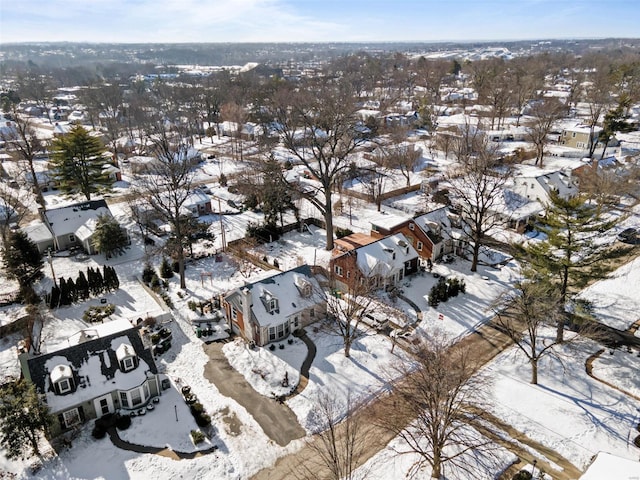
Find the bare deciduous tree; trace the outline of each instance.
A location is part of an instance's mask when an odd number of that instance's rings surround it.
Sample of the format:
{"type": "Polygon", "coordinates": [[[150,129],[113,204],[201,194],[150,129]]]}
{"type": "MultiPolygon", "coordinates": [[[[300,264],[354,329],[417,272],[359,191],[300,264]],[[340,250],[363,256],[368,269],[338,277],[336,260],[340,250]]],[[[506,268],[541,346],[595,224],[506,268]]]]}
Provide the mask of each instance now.
{"type": "Polygon", "coordinates": [[[293,91],[289,89],[280,90],[274,97],[272,112],[284,145],[305,167],[311,176],[317,179],[317,188],[304,189],[301,193],[317,208],[325,220],[327,235],[326,250],[333,250],[333,191],[337,182],[350,167],[348,157],[360,144],[362,139],[357,127],[356,107],[352,90],[344,83],[335,83],[325,82],[321,85],[309,85],[309,89],[293,91]]]}
{"type": "Polygon", "coordinates": [[[145,172],[136,175],[133,184],[134,195],[147,199],[150,206],[157,215],[170,226],[172,235],[176,241],[171,243],[175,247],[174,252],[179,265],[180,288],[186,288],[185,275],[185,253],[184,249],[186,232],[184,230],[186,224],[183,220],[185,213],[183,209],[191,193],[194,174],[190,160],[187,155],[188,145],[182,141],[179,134],[171,136],[171,132],[161,128],[158,132],[150,136],[151,148],[155,155],[156,159],[145,172]]]}
{"type": "Polygon", "coordinates": [[[366,478],[368,471],[358,468],[363,459],[367,441],[368,431],[367,427],[355,413],[359,406],[354,403],[351,394],[348,394],[344,403],[340,402],[326,394],[321,394],[315,410],[320,426],[320,432],[307,443],[314,454],[314,458],[310,462],[301,464],[301,471],[294,472],[295,477],[309,480],[319,478],[319,471],[328,471],[328,476],[321,477],[333,480],[360,480],[366,478]]]}
{"type": "Polygon", "coordinates": [[[6,144],[8,151],[13,153],[17,161],[25,163],[29,173],[28,178],[24,179],[32,183],[37,202],[44,208],[44,200],[41,189],[36,175],[34,162],[37,154],[45,149],[41,140],[37,135],[35,130],[30,124],[27,118],[22,117],[14,108],[12,128],[3,130],[0,137],[6,144]]]}
{"type": "Polygon", "coordinates": [[[519,350],[527,359],[531,366],[531,384],[538,384],[538,366],[540,359],[553,354],[556,346],[560,344],[556,338],[545,338],[541,330],[546,327],[555,326],[559,318],[560,293],[557,287],[541,278],[524,278],[519,280],[515,285],[515,289],[504,293],[498,298],[494,305],[496,323],[501,330],[509,336],[519,350]]]}
{"type": "Polygon", "coordinates": [[[456,468],[470,476],[475,466],[464,457],[471,453],[488,452],[493,446],[489,441],[467,425],[477,417],[484,400],[484,395],[488,385],[487,377],[476,373],[478,368],[466,349],[448,345],[441,337],[414,346],[411,360],[397,364],[392,377],[401,379],[394,383],[392,393],[379,402],[379,411],[376,416],[380,426],[404,441],[396,450],[398,454],[416,454],[418,458],[407,475],[415,479],[424,467],[431,467],[431,478],[444,478],[444,467],[456,468]]]}
{"type": "Polygon", "coordinates": [[[503,193],[503,188],[510,175],[510,170],[508,166],[500,164],[493,146],[488,143],[486,137],[477,140],[477,149],[474,153],[469,155],[465,163],[461,163],[447,173],[447,177],[449,185],[449,197],[459,215],[462,233],[472,249],[472,260],[471,271],[476,271],[481,247],[485,244],[488,232],[497,226],[501,225],[504,221],[500,213],[502,209],[500,204],[503,193]]]}
{"type": "Polygon", "coordinates": [[[560,101],[553,97],[540,99],[531,107],[530,114],[531,118],[524,122],[528,128],[527,139],[535,146],[536,156],[535,164],[543,167],[543,160],[545,153],[545,149],[548,142],[548,136],[552,131],[554,123],[561,118],[564,113],[565,107],[560,101]]]}

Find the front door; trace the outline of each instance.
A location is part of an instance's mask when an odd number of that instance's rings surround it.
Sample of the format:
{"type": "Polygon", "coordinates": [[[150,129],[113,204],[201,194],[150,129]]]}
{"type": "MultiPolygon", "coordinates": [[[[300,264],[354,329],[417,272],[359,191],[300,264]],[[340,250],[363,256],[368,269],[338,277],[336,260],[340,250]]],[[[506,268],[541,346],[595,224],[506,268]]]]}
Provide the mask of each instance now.
{"type": "Polygon", "coordinates": [[[109,394],[102,397],[100,397],[94,400],[94,405],[96,413],[96,417],[99,418],[109,413],[113,413],[115,410],[113,405],[113,401],[110,394],[109,394]]]}

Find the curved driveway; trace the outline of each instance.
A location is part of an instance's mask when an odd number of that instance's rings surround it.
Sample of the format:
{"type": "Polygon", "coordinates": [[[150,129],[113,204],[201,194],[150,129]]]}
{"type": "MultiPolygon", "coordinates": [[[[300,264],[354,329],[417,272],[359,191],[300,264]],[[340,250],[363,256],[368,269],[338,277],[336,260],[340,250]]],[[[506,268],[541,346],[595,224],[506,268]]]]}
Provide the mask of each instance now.
{"type": "Polygon", "coordinates": [[[218,388],[221,394],[232,398],[246,409],[255,419],[268,437],[281,446],[285,446],[293,440],[304,437],[307,433],[299,424],[296,416],[287,405],[268,398],[258,393],[251,387],[243,376],[230,366],[222,350],[222,343],[214,342],[202,345],[210,360],[205,366],[204,376],[218,388]]]}

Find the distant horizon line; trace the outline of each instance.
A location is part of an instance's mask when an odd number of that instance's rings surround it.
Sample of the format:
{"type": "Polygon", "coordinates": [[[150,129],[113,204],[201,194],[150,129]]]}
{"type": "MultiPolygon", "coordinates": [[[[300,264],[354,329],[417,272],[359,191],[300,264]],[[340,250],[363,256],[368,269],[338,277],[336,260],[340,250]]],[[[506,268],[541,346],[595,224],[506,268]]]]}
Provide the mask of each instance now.
{"type": "Polygon", "coordinates": [[[97,41],[57,40],[0,42],[0,46],[48,44],[75,44],[108,45],[195,45],[218,44],[222,45],[235,44],[297,44],[301,45],[318,44],[334,45],[347,44],[417,44],[468,43],[512,42],[541,41],[577,41],[600,40],[640,40],[640,36],[636,37],[617,37],[606,36],[602,37],[550,37],[502,39],[453,39],[431,40],[373,40],[367,41],[357,40],[351,41],[347,40],[341,41],[212,41],[190,42],[168,42],[146,41],[133,41],[129,42],[117,41],[97,41]]]}

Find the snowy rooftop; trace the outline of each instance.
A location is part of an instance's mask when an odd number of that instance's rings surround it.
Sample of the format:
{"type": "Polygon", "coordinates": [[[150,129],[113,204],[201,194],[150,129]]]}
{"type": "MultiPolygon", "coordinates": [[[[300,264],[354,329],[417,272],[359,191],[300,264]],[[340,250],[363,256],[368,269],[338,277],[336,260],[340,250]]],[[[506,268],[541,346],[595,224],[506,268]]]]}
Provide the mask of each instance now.
{"type": "Polygon", "coordinates": [[[110,214],[109,208],[103,199],[93,200],[64,207],[46,210],[45,215],[56,237],[62,235],[76,232],[84,224],[100,215],[106,215],[110,214]]]}

